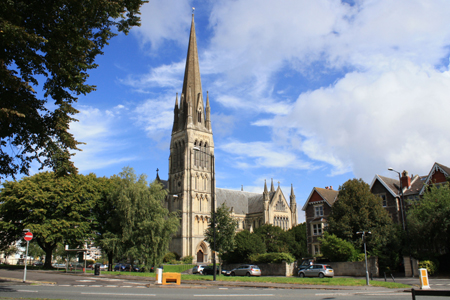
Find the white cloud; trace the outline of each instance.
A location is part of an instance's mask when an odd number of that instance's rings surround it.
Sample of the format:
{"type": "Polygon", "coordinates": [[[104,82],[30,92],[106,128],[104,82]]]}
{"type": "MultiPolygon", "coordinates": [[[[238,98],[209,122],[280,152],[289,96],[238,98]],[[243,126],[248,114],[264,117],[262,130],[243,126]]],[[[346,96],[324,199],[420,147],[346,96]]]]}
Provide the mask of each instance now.
{"type": "Polygon", "coordinates": [[[293,153],[277,146],[276,143],[262,142],[252,142],[246,143],[233,141],[223,145],[221,145],[220,149],[228,153],[235,155],[235,163],[242,168],[259,168],[263,167],[268,168],[284,168],[303,169],[307,169],[311,167],[310,164],[301,160],[293,153]]]}
{"type": "Polygon", "coordinates": [[[351,167],[358,178],[370,179],[374,173],[382,172],[389,166],[399,166],[396,168],[411,168],[410,172],[426,173],[434,161],[448,162],[450,158],[444,149],[450,146],[450,141],[444,138],[450,129],[447,117],[450,113],[448,98],[450,91],[450,73],[438,71],[430,67],[419,67],[409,62],[405,62],[402,66],[398,65],[393,69],[380,74],[368,72],[364,73],[355,72],[348,74],[334,86],[313,91],[300,95],[291,113],[285,117],[276,117],[273,123],[277,128],[300,128],[296,136],[304,140],[300,149],[313,160],[323,161],[335,167],[333,172],[339,174],[351,167]]]}
{"type": "Polygon", "coordinates": [[[117,107],[110,111],[108,110],[104,112],[96,108],[85,106],[76,107],[80,112],[76,117],[79,121],[70,124],[70,132],[79,141],[87,144],[78,146],[83,151],[76,151],[73,160],[77,168],[82,172],[101,169],[111,165],[134,160],[135,156],[125,155],[121,151],[130,147],[125,139],[116,139],[117,136],[121,134],[120,126],[118,123],[117,112],[113,114],[117,107]]]}
{"type": "Polygon", "coordinates": [[[136,76],[130,75],[125,79],[120,81],[123,83],[132,87],[138,91],[146,92],[150,89],[155,87],[177,89],[181,90],[183,74],[185,65],[185,62],[179,62],[168,65],[162,65],[151,69],[147,74],[136,76]]]}
{"type": "Polygon", "coordinates": [[[175,103],[175,95],[166,94],[160,98],[154,99],[148,99],[136,107],[134,111],[134,119],[136,120],[136,124],[144,129],[149,137],[157,141],[161,140],[163,138],[169,138],[173,123],[174,112],[173,111],[175,103]]]}
{"type": "Polygon", "coordinates": [[[141,9],[141,26],[133,29],[133,31],[143,43],[151,43],[152,50],[156,50],[165,40],[172,40],[178,42],[184,42],[189,32],[189,27],[191,20],[189,12],[191,11],[191,7],[189,1],[181,0],[153,0],[146,4],[145,3],[141,9]]]}
{"type": "MultiPolygon", "coordinates": [[[[356,176],[368,180],[388,167],[407,168],[414,173],[426,173],[433,161],[449,162],[450,158],[443,149],[449,146],[445,137],[450,129],[446,119],[450,111],[448,101],[450,81],[447,69],[450,41],[450,27],[448,21],[450,2],[443,0],[403,0],[357,1],[353,7],[338,0],[319,1],[299,0],[288,1],[238,0],[234,1],[216,1],[211,3],[210,28],[213,36],[205,49],[199,49],[203,80],[213,86],[215,96],[210,99],[237,114],[245,113],[252,125],[270,127],[278,148],[271,142],[230,142],[222,149],[238,156],[236,165],[244,169],[262,167],[312,169],[323,163],[332,167],[329,175],[343,174],[352,170],[356,176]],[[333,84],[311,89],[303,82],[292,82],[288,84],[304,86],[295,96],[276,86],[287,80],[279,74],[292,73],[307,79],[325,77],[330,70],[338,73],[333,84]],[[306,154],[310,162],[298,159],[306,154]],[[264,119],[254,119],[259,114],[264,114],[264,119]],[[270,119],[267,114],[277,116],[270,119]]],[[[173,98],[163,96],[139,106],[137,119],[154,138],[172,126],[173,98]],[[164,107],[162,114],[153,112],[154,107],[164,107]]],[[[146,75],[128,82],[134,88],[157,87],[180,90],[184,63],[178,62],[171,65],[162,65],[153,69],[146,75]]],[[[189,17],[171,18],[156,17],[155,33],[150,32],[149,22],[141,33],[144,41],[150,41],[153,46],[166,39],[186,41],[189,17]],[[162,24],[176,20],[166,28],[162,24]]],[[[176,8],[175,16],[186,14],[188,2],[183,2],[182,8],[176,8]]],[[[150,11],[145,10],[143,16],[159,10],[155,8],[150,11]]],[[[160,15],[166,17],[169,13],[163,8],[160,15]]],[[[210,38],[198,35],[197,39],[210,38]]],[[[211,111],[216,116],[221,112],[211,111]]],[[[155,0],[156,5],[163,3],[155,0]]]]}

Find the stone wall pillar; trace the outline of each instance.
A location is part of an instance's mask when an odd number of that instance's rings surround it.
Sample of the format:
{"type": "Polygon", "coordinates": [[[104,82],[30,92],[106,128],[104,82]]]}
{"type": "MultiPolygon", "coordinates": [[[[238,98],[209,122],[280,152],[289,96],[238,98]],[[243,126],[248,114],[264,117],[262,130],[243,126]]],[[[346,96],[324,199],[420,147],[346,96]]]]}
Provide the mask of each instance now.
{"type": "Polygon", "coordinates": [[[414,259],[415,258],[410,259],[410,256],[405,256],[403,257],[404,261],[405,277],[412,277],[411,264],[411,259],[412,261],[414,273],[414,277],[418,277],[419,273],[418,266],[418,260],[414,259]]]}

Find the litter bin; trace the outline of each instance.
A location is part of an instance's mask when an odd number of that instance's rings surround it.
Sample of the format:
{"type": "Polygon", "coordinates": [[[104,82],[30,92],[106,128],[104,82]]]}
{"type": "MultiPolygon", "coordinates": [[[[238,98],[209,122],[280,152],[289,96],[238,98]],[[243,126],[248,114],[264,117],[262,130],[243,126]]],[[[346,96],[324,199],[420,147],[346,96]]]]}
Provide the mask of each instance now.
{"type": "Polygon", "coordinates": [[[99,276],[100,274],[100,265],[98,264],[97,263],[94,267],[94,275],[99,276]]]}

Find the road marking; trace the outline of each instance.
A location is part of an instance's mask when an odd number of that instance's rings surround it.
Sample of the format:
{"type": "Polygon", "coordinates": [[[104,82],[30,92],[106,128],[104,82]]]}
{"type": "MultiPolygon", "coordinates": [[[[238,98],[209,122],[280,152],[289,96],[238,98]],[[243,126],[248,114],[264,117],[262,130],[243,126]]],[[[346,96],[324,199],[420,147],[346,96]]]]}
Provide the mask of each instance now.
{"type": "Polygon", "coordinates": [[[87,295],[111,295],[128,296],[156,296],[156,294],[143,294],[125,293],[91,293],[84,292],[80,294],[87,295]]]}
{"type": "Polygon", "coordinates": [[[272,297],[275,295],[273,294],[222,294],[207,294],[205,295],[194,295],[194,297],[253,297],[268,296],[272,297]]]}
{"type": "Polygon", "coordinates": [[[78,282],[93,282],[96,280],[75,280],[78,282]]]}
{"type": "Polygon", "coordinates": [[[17,292],[27,292],[32,293],[36,293],[39,291],[29,290],[17,290],[17,292]]]}

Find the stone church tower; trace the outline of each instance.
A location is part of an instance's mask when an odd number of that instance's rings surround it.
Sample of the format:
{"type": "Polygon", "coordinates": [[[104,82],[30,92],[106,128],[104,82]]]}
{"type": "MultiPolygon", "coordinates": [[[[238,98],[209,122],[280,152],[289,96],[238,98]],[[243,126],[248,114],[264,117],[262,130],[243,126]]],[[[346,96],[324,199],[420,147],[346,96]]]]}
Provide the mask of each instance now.
{"type": "Polygon", "coordinates": [[[193,256],[195,261],[208,261],[210,252],[208,245],[204,241],[204,230],[206,230],[211,213],[212,203],[212,190],[215,186],[214,175],[214,145],[211,124],[209,99],[207,93],[205,106],[203,97],[198,56],[194,19],[192,14],[192,19],[182,92],[180,98],[176,97],[174,111],[174,119],[170,147],[169,170],[167,208],[171,211],[179,211],[180,223],[179,232],[174,236],[170,245],[170,251],[176,253],[182,257],[187,256],[193,256]]]}

